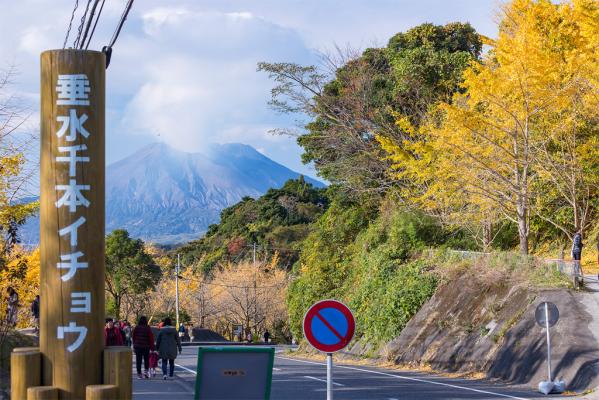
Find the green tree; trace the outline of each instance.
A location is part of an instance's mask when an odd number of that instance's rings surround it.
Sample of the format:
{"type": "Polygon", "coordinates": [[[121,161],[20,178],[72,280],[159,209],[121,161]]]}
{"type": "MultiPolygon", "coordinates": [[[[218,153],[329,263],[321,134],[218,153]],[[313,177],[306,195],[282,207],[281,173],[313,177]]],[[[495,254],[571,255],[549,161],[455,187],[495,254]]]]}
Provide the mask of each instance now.
{"type": "Polygon", "coordinates": [[[409,116],[412,123],[418,124],[434,102],[449,99],[459,87],[462,72],[470,62],[479,58],[482,45],[480,37],[469,24],[454,23],[443,26],[424,24],[394,36],[386,48],[369,48],[360,55],[350,52],[327,58],[328,70],[288,63],[259,63],[258,69],[267,73],[275,82],[270,103],[275,110],[285,113],[302,113],[310,119],[302,132],[286,130],[281,132],[298,136],[298,142],[304,149],[303,162],[313,162],[321,176],[352,194],[383,195],[394,183],[388,173],[389,162],[381,156],[382,150],[375,137],[379,135],[400,139],[406,137],[401,128],[395,123],[397,114],[409,116]]]}
{"type": "Polygon", "coordinates": [[[121,304],[125,296],[143,293],[154,288],[161,278],[162,274],[161,270],[150,254],[146,251],[142,240],[130,238],[127,230],[119,229],[106,236],[106,291],[111,297],[111,302],[108,309],[115,314],[115,318],[120,318],[121,304]]]}

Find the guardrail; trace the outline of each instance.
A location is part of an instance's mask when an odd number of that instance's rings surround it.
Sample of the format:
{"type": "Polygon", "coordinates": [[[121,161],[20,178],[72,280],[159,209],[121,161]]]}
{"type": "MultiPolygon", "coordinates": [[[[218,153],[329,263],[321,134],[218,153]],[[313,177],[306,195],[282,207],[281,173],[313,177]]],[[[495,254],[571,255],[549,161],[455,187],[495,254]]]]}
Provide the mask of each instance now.
{"type": "MultiPolygon", "coordinates": [[[[533,257],[537,260],[543,262],[547,265],[554,265],[556,269],[562,273],[572,276],[574,275],[574,265],[573,261],[568,261],[563,259],[551,258],[547,258],[533,257]]],[[[464,259],[469,259],[486,256],[489,256],[494,253],[486,252],[471,251],[461,250],[448,250],[449,253],[457,255],[464,259]]],[[[432,249],[430,252],[432,253],[432,249]]]]}

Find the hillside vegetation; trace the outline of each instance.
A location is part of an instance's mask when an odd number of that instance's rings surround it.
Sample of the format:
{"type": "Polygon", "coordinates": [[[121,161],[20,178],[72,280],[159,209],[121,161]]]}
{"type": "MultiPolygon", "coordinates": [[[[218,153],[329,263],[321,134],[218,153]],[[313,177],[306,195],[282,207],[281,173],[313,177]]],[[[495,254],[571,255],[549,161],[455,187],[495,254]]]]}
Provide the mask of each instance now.
{"type": "Polygon", "coordinates": [[[281,267],[288,268],[298,259],[299,245],[310,231],[311,225],[324,213],[329,203],[325,189],[315,188],[301,177],[296,180],[289,180],[279,189],[270,189],[262,196],[257,199],[245,197],[238,203],[222,210],[219,224],[210,225],[205,235],[197,241],[191,242],[180,249],[185,265],[194,265],[195,269],[209,275],[219,264],[249,260],[255,257],[259,260],[267,260],[276,252],[281,267]]]}
{"type": "MultiPolygon", "coordinates": [[[[431,297],[443,275],[442,260],[430,256],[430,248],[519,253],[527,260],[528,255],[556,258],[567,254],[574,232],[581,231],[586,242],[585,253],[588,258],[599,229],[596,218],[599,207],[599,66],[597,25],[599,6],[592,0],[565,1],[557,5],[547,0],[514,0],[502,6],[498,38],[482,38],[468,23],[423,24],[391,37],[386,47],[343,51],[327,57],[324,68],[287,63],[260,63],[258,67],[274,81],[270,105],[281,113],[300,113],[310,118],[297,142],[304,148],[303,161],[313,163],[320,176],[332,184],[326,190],[307,188],[303,196],[298,189],[306,184],[292,181],[256,200],[248,198],[222,212],[221,222],[211,227],[206,236],[182,248],[186,262],[207,277],[223,263],[252,259],[254,246],[260,261],[272,260],[290,274],[287,302],[291,332],[301,337],[301,321],[308,307],[315,301],[326,298],[345,300],[356,313],[359,338],[378,344],[397,337],[415,313],[431,297]]],[[[543,279],[551,285],[563,285],[563,278],[548,266],[521,276],[525,283],[543,279]]],[[[528,260],[510,264],[529,271],[528,260]]],[[[494,268],[479,263],[481,277],[494,268]]]]}

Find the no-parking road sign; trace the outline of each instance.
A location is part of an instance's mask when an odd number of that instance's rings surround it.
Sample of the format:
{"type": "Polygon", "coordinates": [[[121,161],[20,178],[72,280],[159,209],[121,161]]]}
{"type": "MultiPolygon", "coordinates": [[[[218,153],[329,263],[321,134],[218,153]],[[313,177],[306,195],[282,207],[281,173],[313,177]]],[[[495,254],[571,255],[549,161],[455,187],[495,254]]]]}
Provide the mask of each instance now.
{"type": "Polygon", "coordinates": [[[346,347],[352,339],[355,331],[355,320],[353,314],[345,304],[335,300],[323,300],[315,304],[309,309],[304,318],[303,325],[304,335],[310,344],[318,350],[328,353],[332,353],[340,350],[346,347]]]}

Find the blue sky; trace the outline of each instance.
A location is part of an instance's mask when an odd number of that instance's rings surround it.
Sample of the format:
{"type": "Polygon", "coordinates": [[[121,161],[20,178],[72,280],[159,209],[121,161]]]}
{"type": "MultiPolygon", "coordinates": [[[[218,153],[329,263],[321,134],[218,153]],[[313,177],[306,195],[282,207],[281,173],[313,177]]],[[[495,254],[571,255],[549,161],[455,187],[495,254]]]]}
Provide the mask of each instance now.
{"type": "MultiPolygon", "coordinates": [[[[300,162],[301,150],[292,138],[270,135],[269,129],[293,125],[295,119],[278,115],[266,106],[272,84],[263,73],[255,72],[258,61],[283,61],[311,64],[318,63],[318,54],[330,50],[336,45],[361,49],[384,45],[393,34],[424,22],[443,23],[468,20],[479,32],[492,37],[496,35],[495,15],[500,2],[496,0],[282,0],[137,0],[114,49],[113,59],[107,73],[107,162],[111,163],[128,155],[148,143],[162,141],[185,151],[201,151],[205,144],[235,142],[250,144],[269,157],[297,171],[314,176],[316,171],[300,162]]],[[[75,0],[0,0],[0,69],[14,65],[19,72],[11,89],[27,104],[32,114],[27,128],[36,131],[39,119],[39,53],[45,49],[61,48],[75,0]]],[[[99,49],[108,42],[127,0],[107,0],[104,12],[90,49],[99,49]]],[[[76,31],[85,0],[79,0],[80,5],[74,20],[72,32],[76,31]]]]}

